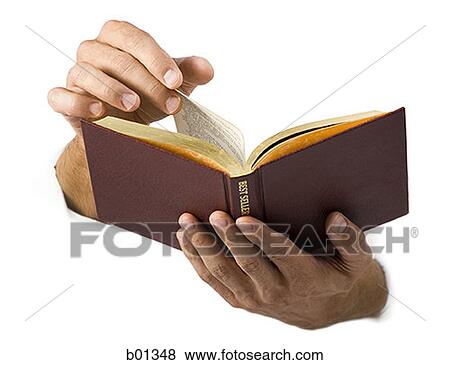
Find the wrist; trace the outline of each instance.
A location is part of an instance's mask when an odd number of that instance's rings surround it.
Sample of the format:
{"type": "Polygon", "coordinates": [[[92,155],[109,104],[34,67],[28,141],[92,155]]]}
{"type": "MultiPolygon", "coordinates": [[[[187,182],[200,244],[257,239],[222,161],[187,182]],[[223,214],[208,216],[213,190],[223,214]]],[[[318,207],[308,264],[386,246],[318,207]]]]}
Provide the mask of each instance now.
{"type": "Polygon", "coordinates": [[[384,271],[379,263],[374,259],[368,268],[356,281],[348,293],[345,302],[345,309],[343,313],[344,318],[341,320],[347,320],[378,315],[384,307],[387,301],[388,293],[384,271]]]}
{"type": "Polygon", "coordinates": [[[64,194],[68,207],[80,214],[93,218],[97,217],[93,194],[83,141],[81,137],[77,135],[65,148],[63,152],[58,159],[55,167],[56,171],[56,176],[64,194]]]}

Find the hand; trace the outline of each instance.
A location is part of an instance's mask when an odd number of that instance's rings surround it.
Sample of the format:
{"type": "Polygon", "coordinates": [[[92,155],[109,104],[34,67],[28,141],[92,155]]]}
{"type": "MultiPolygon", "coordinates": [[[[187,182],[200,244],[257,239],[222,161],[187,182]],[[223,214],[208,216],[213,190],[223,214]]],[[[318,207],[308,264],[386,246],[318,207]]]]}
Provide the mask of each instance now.
{"type": "Polygon", "coordinates": [[[208,61],[200,57],[189,57],[173,59],[163,50],[149,34],[126,22],[112,20],[105,23],[96,39],[82,42],[78,48],[76,65],[68,72],[66,88],[58,87],[49,91],[48,100],[51,107],[66,118],[78,134],[68,145],[56,164],[56,171],[59,182],[64,192],[69,207],[83,215],[96,218],[96,211],[80,127],[80,119],[91,121],[108,115],[115,116],[135,122],[148,124],[178,111],[180,107],[180,99],[174,89],[178,89],[189,95],[199,85],[209,82],[213,76],[213,70],[208,61]]]}
{"type": "Polygon", "coordinates": [[[376,314],[384,307],[387,297],[383,270],[372,257],[370,249],[361,230],[340,213],[336,212],[329,216],[326,225],[327,232],[335,250],[332,256],[316,257],[301,251],[296,245],[285,236],[272,230],[268,226],[256,219],[248,216],[238,218],[235,223],[225,212],[217,211],[210,216],[210,223],[228,250],[224,250],[222,245],[192,214],[184,213],[179,220],[181,229],[176,233],[183,251],[199,275],[232,306],[275,318],[298,327],[312,329],[326,326],[342,321],[376,314]]]}
{"type": "Polygon", "coordinates": [[[173,59],[163,50],[149,34],[126,22],[112,20],[105,23],[96,39],[83,41],[77,50],[77,62],[68,73],[66,88],[58,87],[51,90],[48,95],[48,102],[54,110],[64,115],[79,133],[80,119],[95,120],[110,115],[145,124],[155,121],[178,111],[181,105],[180,98],[174,90],[178,88],[187,94],[191,93],[197,86],[209,82],[213,76],[213,70],[208,61],[200,57],[189,57],[173,59]]]}

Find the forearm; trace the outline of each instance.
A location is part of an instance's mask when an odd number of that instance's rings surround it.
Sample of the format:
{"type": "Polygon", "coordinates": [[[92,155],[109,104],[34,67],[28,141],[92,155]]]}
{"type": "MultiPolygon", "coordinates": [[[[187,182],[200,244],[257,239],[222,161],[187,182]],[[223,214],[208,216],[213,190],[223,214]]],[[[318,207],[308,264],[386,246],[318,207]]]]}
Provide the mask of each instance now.
{"type": "Polygon", "coordinates": [[[67,204],[71,209],[81,214],[95,219],[97,216],[91,183],[83,142],[79,136],[76,136],[65,148],[63,152],[60,156],[56,164],[56,176],[65,196],[67,204]]]}

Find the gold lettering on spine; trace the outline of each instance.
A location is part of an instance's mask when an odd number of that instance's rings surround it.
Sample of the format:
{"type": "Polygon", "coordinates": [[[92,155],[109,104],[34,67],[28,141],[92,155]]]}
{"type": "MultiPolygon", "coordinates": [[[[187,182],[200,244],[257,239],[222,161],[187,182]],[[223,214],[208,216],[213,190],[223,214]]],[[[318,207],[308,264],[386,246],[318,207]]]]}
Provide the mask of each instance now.
{"type": "Polygon", "coordinates": [[[238,182],[238,186],[240,205],[240,209],[241,215],[250,215],[250,206],[249,197],[248,184],[247,180],[243,180],[238,182]]]}

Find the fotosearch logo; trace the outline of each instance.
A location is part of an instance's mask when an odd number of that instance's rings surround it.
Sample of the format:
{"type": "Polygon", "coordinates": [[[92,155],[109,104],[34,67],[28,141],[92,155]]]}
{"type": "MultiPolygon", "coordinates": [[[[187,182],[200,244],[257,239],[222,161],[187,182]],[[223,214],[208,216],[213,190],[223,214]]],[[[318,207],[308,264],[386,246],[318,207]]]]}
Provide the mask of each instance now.
{"type": "MultiPolygon", "coordinates": [[[[116,243],[118,234],[123,233],[127,231],[115,225],[107,225],[97,222],[71,222],[70,241],[70,256],[74,258],[78,258],[82,256],[82,247],[95,244],[100,238],[104,247],[109,254],[119,257],[136,257],[144,255],[150,248],[152,243],[152,240],[144,236],[139,236],[140,240],[139,246],[131,247],[123,247],[117,244],[116,243]]],[[[170,255],[171,248],[169,246],[163,245],[163,255],[170,255]]],[[[158,236],[158,232],[151,232],[148,230],[149,234],[152,233],[156,237],[158,236]]],[[[141,224],[142,228],[148,228],[147,225],[141,224]]]]}
{"type": "MultiPolygon", "coordinates": [[[[152,240],[159,241],[169,242],[173,245],[177,246],[176,235],[176,230],[173,230],[174,222],[164,223],[157,222],[159,227],[166,225],[171,228],[170,232],[170,237],[163,237],[163,231],[167,232],[167,229],[159,231],[149,229],[149,223],[133,223],[134,227],[139,227],[139,232],[146,232],[145,235],[153,237],[153,240],[144,236],[138,234],[139,243],[133,247],[127,247],[118,243],[119,239],[117,238],[120,233],[130,232],[115,225],[108,225],[97,222],[72,222],[70,233],[70,256],[73,258],[81,258],[83,253],[88,247],[101,242],[106,251],[110,254],[117,257],[138,257],[147,253],[152,245],[152,240]]],[[[398,252],[405,253],[409,253],[411,240],[418,237],[419,231],[417,227],[408,227],[396,228],[394,233],[394,228],[390,226],[372,228],[364,232],[367,241],[374,241],[383,242],[383,244],[369,244],[372,253],[377,254],[384,252],[389,253],[398,252]]],[[[328,239],[324,244],[320,243],[324,253],[319,255],[332,255],[334,251],[327,250],[334,245],[328,239]]],[[[298,246],[306,251],[313,246],[314,239],[309,239],[304,242],[297,243],[298,246]]],[[[162,256],[171,256],[172,247],[168,245],[161,245],[162,256]]],[[[273,224],[272,227],[280,227],[277,231],[285,233],[289,231],[289,225],[273,224]]],[[[312,237],[318,238],[319,236],[311,225],[307,225],[303,228],[309,233],[313,232],[312,237]]],[[[274,244],[280,245],[279,233],[278,236],[273,240],[274,244]]],[[[355,237],[361,236],[362,232],[355,232],[355,237]]],[[[264,237],[265,241],[271,241],[270,237],[264,237]]],[[[301,231],[297,237],[301,237],[301,231]]],[[[272,242],[266,242],[269,246],[272,242]]],[[[129,226],[131,223],[125,223],[129,226]]]]}

